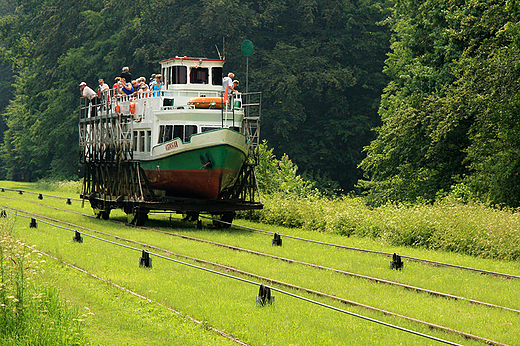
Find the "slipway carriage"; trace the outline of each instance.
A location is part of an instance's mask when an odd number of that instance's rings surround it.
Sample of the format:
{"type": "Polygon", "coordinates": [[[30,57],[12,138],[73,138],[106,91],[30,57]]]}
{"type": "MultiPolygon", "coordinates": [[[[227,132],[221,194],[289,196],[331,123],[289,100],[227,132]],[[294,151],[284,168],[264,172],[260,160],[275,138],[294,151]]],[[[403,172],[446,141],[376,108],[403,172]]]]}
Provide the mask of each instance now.
{"type": "Polygon", "coordinates": [[[139,92],[133,95],[121,95],[112,90],[101,96],[99,103],[91,103],[85,98],[81,99],[79,126],[80,163],[84,164],[84,177],[81,197],[89,201],[96,215],[107,220],[111,210],[117,208],[123,209],[129,217],[130,222],[141,226],[145,222],[150,211],[172,211],[184,214],[195,221],[200,213],[209,214],[224,221],[231,222],[237,210],[262,209],[255,176],[255,167],[258,163],[259,127],[261,108],[261,93],[221,93],[224,60],[181,57],[176,57],[161,62],[161,69],[165,84],[160,91],[139,92]]]}

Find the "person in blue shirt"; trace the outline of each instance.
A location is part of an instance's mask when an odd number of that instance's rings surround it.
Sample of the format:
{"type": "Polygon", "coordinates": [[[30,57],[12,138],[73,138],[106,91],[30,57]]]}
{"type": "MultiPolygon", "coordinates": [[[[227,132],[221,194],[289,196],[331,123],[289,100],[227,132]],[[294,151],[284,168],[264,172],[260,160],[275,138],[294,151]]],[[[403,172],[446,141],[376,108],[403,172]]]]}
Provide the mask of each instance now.
{"type": "Polygon", "coordinates": [[[121,86],[121,90],[127,95],[131,95],[134,93],[134,89],[131,83],[129,82],[127,82],[125,78],[121,78],[121,82],[122,82],[121,86]]]}
{"type": "Polygon", "coordinates": [[[156,77],[156,81],[153,85],[152,87],[152,91],[157,91],[153,93],[153,96],[158,96],[161,94],[158,91],[162,90],[163,85],[162,80],[162,76],[161,74],[157,74],[156,77]]]}

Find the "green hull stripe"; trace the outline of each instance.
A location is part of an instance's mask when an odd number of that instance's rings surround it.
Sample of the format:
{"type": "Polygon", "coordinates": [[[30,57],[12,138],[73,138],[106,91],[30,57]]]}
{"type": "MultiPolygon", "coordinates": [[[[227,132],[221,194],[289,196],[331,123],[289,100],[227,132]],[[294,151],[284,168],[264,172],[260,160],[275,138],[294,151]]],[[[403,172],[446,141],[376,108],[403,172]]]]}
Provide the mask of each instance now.
{"type": "Polygon", "coordinates": [[[160,169],[161,170],[193,170],[209,168],[218,169],[240,170],[245,159],[245,154],[236,148],[228,145],[217,145],[219,146],[207,147],[183,152],[155,160],[140,161],[141,167],[146,170],[160,169]]]}

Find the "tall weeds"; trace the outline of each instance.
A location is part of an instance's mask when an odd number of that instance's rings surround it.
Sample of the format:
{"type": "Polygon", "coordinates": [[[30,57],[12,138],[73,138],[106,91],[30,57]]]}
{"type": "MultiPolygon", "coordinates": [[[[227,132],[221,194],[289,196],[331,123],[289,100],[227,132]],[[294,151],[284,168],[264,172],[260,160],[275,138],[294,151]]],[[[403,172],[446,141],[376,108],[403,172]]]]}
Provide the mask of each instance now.
{"type": "Polygon", "coordinates": [[[304,229],[337,233],[348,236],[370,237],[381,240],[389,244],[411,246],[450,251],[486,258],[492,258],[514,260],[520,259],[520,213],[516,210],[491,208],[477,203],[466,203],[444,200],[430,204],[399,205],[389,204],[376,208],[367,207],[362,198],[352,197],[327,198],[323,197],[298,197],[280,193],[263,196],[264,209],[253,213],[253,218],[264,223],[282,225],[288,227],[300,227],[304,229]]]}
{"type": "Polygon", "coordinates": [[[0,221],[0,345],[84,345],[89,343],[83,334],[77,312],[62,303],[56,290],[46,287],[37,280],[43,272],[41,266],[44,261],[39,258],[38,254],[31,251],[20,241],[15,239],[12,235],[12,227],[3,217],[0,221]]]}

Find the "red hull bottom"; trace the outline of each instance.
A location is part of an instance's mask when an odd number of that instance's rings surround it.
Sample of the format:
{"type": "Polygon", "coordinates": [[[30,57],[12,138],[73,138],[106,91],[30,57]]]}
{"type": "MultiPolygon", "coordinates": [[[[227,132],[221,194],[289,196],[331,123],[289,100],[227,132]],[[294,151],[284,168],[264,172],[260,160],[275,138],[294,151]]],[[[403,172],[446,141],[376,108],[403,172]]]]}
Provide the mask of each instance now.
{"type": "Polygon", "coordinates": [[[160,170],[154,169],[152,170],[145,170],[146,175],[152,187],[159,190],[164,190],[167,196],[181,197],[203,199],[208,199],[212,200],[217,199],[221,190],[231,185],[239,172],[227,169],[210,169],[188,170],[179,171],[177,170],[160,170]]]}

